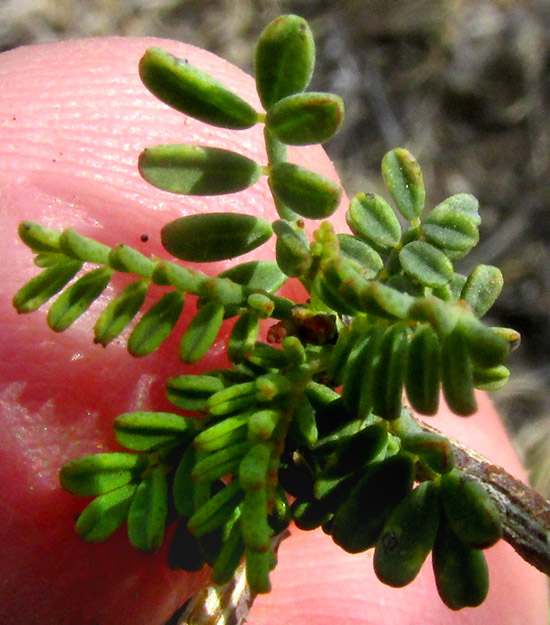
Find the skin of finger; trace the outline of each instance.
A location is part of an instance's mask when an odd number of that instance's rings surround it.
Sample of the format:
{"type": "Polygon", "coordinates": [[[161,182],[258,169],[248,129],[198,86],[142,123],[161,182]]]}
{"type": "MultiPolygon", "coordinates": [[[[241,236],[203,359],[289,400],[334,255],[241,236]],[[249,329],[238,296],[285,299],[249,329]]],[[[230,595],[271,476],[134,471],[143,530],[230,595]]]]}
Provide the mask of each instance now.
{"type": "MultiPolygon", "coordinates": [[[[394,589],[380,583],[373,572],[373,550],[355,555],[343,553],[322,531],[302,532],[294,529],[290,538],[281,544],[277,569],[272,574],[273,591],[268,595],[259,596],[254,603],[249,620],[250,625],[269,625],[277,614],[277,625],[292,625],[306,622],[310,625],[392,625],[396,623],[403,625],[477,625],[494,622],[500,625],[543,624],[548,622],[547,580],[545,576],[526,563],[503,541],[486,551],[490,575],[490,590],[486,601],[478,608],[469,608],[456,612],[447,608],[438,598],[430,558],[412,584],[402,589],[394,589]]],[[[525,473],[497,414],[488,397],[482,393],[478,394],[479,413],[468,419],[456,417],[443,405],[438,417],[426,418],[429,423],[475,449],[520,479],[525,479],[525,473]]]]}
{"type": "MultiPolygon", "coordinates": [[[[15,239],[16,223],[28,217],[51,227],[73,227],[110,245],[124,241],[149,254],[162,254],[158,238],[159,225],[178,216],[204,210],[248,210],[274,218],[264,182],[243,193],[211,200],[177,197],[155,190],[138,178],[135,166],[137,155],[145,146],[171,142],[188,142],[232,148],[264,161],[259,129],[237,133],[210,128],[171,111],[143,90],[136,73],[137,61],[147,46],[159,44],[209,71],[256,103],[251,82],[229,65],[191,47],[155,40],[99,40],[20,49],[0,56],[0,83],[7,86],[0,97],[1,120],[0,183],[4,245],[5,290],[10,293],[33,274],[28,251],[15,239]],[[147,244],[141,244],[141,234],[149,235],[147,244]]],[[[46,328],[43,312],[19,319],[3,300],[0,314],[5,330],[0,345],[2,353],[2,416],[10,436],[0,464],[4,484],[17,483],[17,489],[6,489],[2,513],[8,521],[0,531],[1,543],[11,546],[4,555],[4,571],[0,571],[8,600],[0,609],[4,622],[42,622],[57,609],[60,623],[76,622],[69,597],[81,592],[83,611],[102,597],[95,619],[102,623],[107,614],[115,623],[159,623],[203,578],[170,573],[159,563],[165,554],[152,558],[133,553],[120,533],[104,546],[82,545],[72,534],[72,517],[83,505],[57,488],[56,468],[68,459],[84,452],[113,448],[110,422],[118,413],[139,408],[170,409],[163,397],[162,382],[167,376],[184,372],[168,344],[161,354],[129,363],[122,343],[110,345],[107,352],[90,344],[90,329],[101,303],[69,332],[54,338],[46,328]],[[75,558],[88,563],[86,577],[75,575],[75,558]],[[120,553],[121,565],[114,562],[113,553],[120,553]],[[33,579],[32,593],[23,581],[33,579]]],[[[334,177],[334,171],[319,150],[293,150],[293,160],[334,177]]],[[[422,604],[425,595],[414,594],[402,603],[403,611],[422,604]]],[[[327,560],[333,582],[341,578],[335,553],[327,560]]],[[[219,366],[223,344],[219,342],[207,366],[219,366]]],[[[297,546],[307,545],[311,535],[304,535],[297,546]]],[[[392,609],[399,596],[392,592],[392,609]]],[[[515,573],[517,561],[507,564],[515,573]]],[[[272,252],[273,241],[265,249],[272,252]]]]}
{"type": "MultiPolygon", "coordinates": [[[[57,336],[46,327],[45,310],[18,317],[10,303],[17,289],[37,272],[28,249],[17,239],[17,225],[25,218],[59,229],[71,227],[110,246],[123,241],[149,255],[168,258],[160,243],[159,230],[163,224],[182,215],[214,210],[256,213],[274,221],[276,215],[265,180],[242,193],[214,198],[185,198],[157,190],[141,179],[136,166],[139,153],[147,146],[165,143],[196,143],[234,149],[265,163],[261,126],[239,132],[215,129],[186,117],[157,101],[141,84],[137,71],[138,60],[149,45],[159,45],[209,72],[259,106],[252,79],[219,58],[181,43],[150,39],[117,39],[86,40],[22,48],[0,55],[0,177],[3,297],[0,302],[0,410],[3,426],[3,443],[0,449],[0,503],[1,585],[0,620],[6,624],[55,622],[60,625],[103,623],[155,625],[162,622],[207,579],[208,571],[193,575],[168,570],[165,547],[158,555],[140,554],[129,546],[123,529],[104,544],[86,545],[74,533],[73,522],[86,503],[60,489],[57,470],[68,460],[86,453],[116,449],[111,423],[118,414],[136,410],[173,410],[163,393],[167,377],[226,365],[223,336],[199,366],[184,366],[177,358],[177,339],[168,340],[157,353],[138,360],[129,358],[123,340],[116,340],[105,349],[92,343],[92,325],[106,302],[104,295],[71,329],[57,336]]],[[[296,161],[336,178],[336,173],[321,148],[296,150],[296,161]]],[[[194,308],[191,297],[174,335],[179,337],[194,308]]],[[[130,279],[118,275],[107,292],[114,294],[130,279]]],[[[273,258],[274,241],[269,241],[256,256],[273,258]]],[[[219,272],[229,263],[206,265],[205,272],[219,272]]],[[[161,292],[158,288],[148,300],[151,304],[161,292]]]]}

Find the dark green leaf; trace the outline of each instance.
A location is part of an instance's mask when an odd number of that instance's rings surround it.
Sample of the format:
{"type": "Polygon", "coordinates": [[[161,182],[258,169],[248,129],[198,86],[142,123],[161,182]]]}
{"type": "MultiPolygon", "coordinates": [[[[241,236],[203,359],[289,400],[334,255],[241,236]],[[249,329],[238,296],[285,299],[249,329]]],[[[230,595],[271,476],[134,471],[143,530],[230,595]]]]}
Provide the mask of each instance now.
{"type": "Polygon", "coordinates": [[[468,416],[476,412],[477,406],[473,386],[473,367],[471,358],[463,331],[460,327],[457,327],[444,338],[442,345],[441,373],[444,395],[449,408],[458,415],[468,416]]]}
{"type": "Polygon", "coordinates": [[[258,247],[268,240],[272,234],[271,224],[262,218],[244,214],[234,213],[205,213],[180,218],[173,221],[164,226],[161,231],[162,242],[167,251],[179,259],[191,262],[209,262],[223,260],[242,255],[258,247]]]}
{"type": "Polygon", "coordinates": [[[106,493],[126,484],[139,477],[149,462],[145,456],[129,453],[115,452],[86,455],[68,462],[63,467],[60,472],[60,481],[63,488],[75,494],[86,496],[92,496],[106,493]]]}
{"type": "Polygon", "coordinates": [[[402,587],[407,585],[415,579],[432,548],[434,544],[439,524],[440,508],[438,493],[438,486],[432,482],[424,482],[412,491],[397,505],[387,522],[377,542],[374,557],[374,569],[377,576],[382,582],[393,587],[402,587]]]}
{"type": "Polygon", "coordinates": [[[250,311],[245,311],[238,319],[233,327],[230,337],[227,350],[228,356],[232,363],[237,363],[245,359],[247,355],[251,352],[258,338],[260,327],[258,314],[250,311]]]}
{"type": "Polygon", "coordinates": [[[338,207],[342,194],[341,188],[335,183],[323,176],[303,167],[289,163],[284,162],[275,164],[272,168],[269,179],[269,183],[273,194],[298,214],[310,219],[322,219],[331,215],[338,207]]]}
{"type": "Polygon", "coordinates": [[[139,70],[141,79],[147,88],[160,100],[179,111],[214,126],[236,129],[248,128],[258,122],[258,114],[249,104],[210,75],[167,52],[156,47],[150,47],[140,61],[139,70]]]}
{"type": "Polygon", "coordinates": [[[441,347],[439,339],[434,329],[429,324],[422,324],[416,328],[410,342],[405,381],[406,390],[408,399],[414,409],[424,415],[436,415],[439,405],[440,387],[440,373],[441,347]]]}
{"type": "Polygon", "coordinates": [[[294,277],[298,277],[304,274],[310,267],[312,259],[308,241],[304,231],[294,223],[283,220],[279,220],[273,223],[273,229],[277,237],[276,250],[276,256],[278,265],[287,276],[294,277]]]}
{"type": "Polygon", "coordinates": [[[346,216],[347,223],[354,234],[367,242],[373,242],[384,247],[394,247],[399,244],[401,236],[401,227],[393,209],[381,196],[371,193],[358,193],[351,201],[346,216]]]}
{"type": "Polygon", "coordinates": [[[414,241],[404,246],[399,253],[399,259],[403,268],[407,274],[414,278],[424,285],[434,287],[446,285],[453,278],[453,266],[443,252],[428,243],[421,241],[414,241]]]}
{"type": "Polygon", "coordinates": [[[82,265],[81,261],[67,259],[45,269],[39,274],[33,278],[22,287],[13,298],[13,304],[18,313],[29,313],[35,311],[64,287],[76,274],[81,269],[82,265]]]}
{"type": "Polygon", "coordinates": [[[179,353],[181,360],[188,363],[196,362],[206,355],[216,338],[221,327],[224,314],[224,306],[216,302],[210,302],[201,307],[188,326],[186,331],[183,336],[180,344],[179,353]]]}
{"type": "Polygon", "coordinates": [[[405,219],[411,222],[419,218],[424,207],[425,197],[425,191],[422,172],[418,163],[412,154],[403,148],[397,148],[384,155],[382,162],[382,173],[387,187],[398,209],[405,219]]]}
{"type": "Polygon", "coordinates": [[[167,339],[177,322],[181,314],[183,307],[183,295],[176,290],[165,295],[143,315],[136,326],[133,330],[128,340],[128,350],[133,356],[140,357],[148,355],[158,349],[162,342],[167,339]]]}
{"type": "Polygon", "coordinates": [[[208,375],[183,375],[181,376],[168,378],[166,389],[167,396],[170,401],[177,406],[185,410],[201,410],[205,409],[208,398],[216,392],[224,388],[224,384],[220,378],[208,375]]]}
{"type": "Polygon", "coordinates": [[[196,536],[203,536],[213,531],[228,522],[235,512],[236,507],[239,505],[244,495],[244,494],[237,479],[224,487],[195,512],[188,522],[188,529],[196,536]]]}
{"type": "Polygon", "coordinates": [[[139,280],[129,285],[115,298],[110,302],[98,319],[94,327],[94,342],[105,346],[119,335],[133,319],[143,304],[146,296],[149,284],[146,280],[139,280]]]}
{"type": "Polygon", "coordinates": [[[476,226],[481,225],[481,219],[479,215],[479,202],[473,195],[462,193],[451,196],[439,204],[430,211],[428,218],[438,218],[444,215],[453,214],[460,214],[466,217],[476,226]]]}
{"type": "Polygon", "coordinates": [[[214,195],[238,192],[255,184],[263,172],[261,167],[252,160],[238,153],[218,148],[179,144],[166,144],[145,149],[140,155],[138,165],[142,177],[151,184],[163,190],[186,195],[214,195]]]}
{"type": "Polygon", "coordinates": [[[19,226],[18,233],[22,241],[35,252],[41,253],[54,252],[59,252],[59,246],[60,232],[49,228],[44,227],[34,222],[28,221],[24,221],[19,226]]]}
{"type": "Polygon", "coordinates": [[[364,271],[365,277],[369,279],[374,278],[383,267],[383,261],[379,254],[369,246],[354,236],[345,234],[337,234],[341,251],[343,255],[354,260],[360,264],[364,271]]]}
{"type": "Polygon", "coordinates": [[[266,125],[274,136],[283,143],[291,145],[303,145],[323,143],[332,137],[339,129],[344,119],[344,103],[340,97],[330,93],[307,92],[292,95],[282,99],[269,108],[266,118],[266,125]]]}
{"type": "Polygon", "coordinates": [[[255,75],[258,93],[266,110],[282,98],[305,90],[309,83],[313,72],[315,60],[315,46],[312,33],[306,20],[296,15],[284,15],[274,20],[264,29],[257,42],[255,54],[255,75]]]}
{"type": "Polygon", "coordinates": [[[153,468],[137,488],[130,507],[127,520],[128,526],[128,534],[130,542],[135,548],[145,551],[155,551],[160,548],[163,540],[168,507],[168,488],[165,467],[160,465],[153,468]]]}
{"type": "Polygon", "coordinates": [[[56,332],[61,332],[65,330],[81,316],[101,294],[107,286],[112,275],[112,269],[105,267],[101,267],[86,274],[65,290],[64,290],[51,307],[48,313],[47,320],[49,327],[56,332]]]}
{"type": "Polygon", "coordinates": [[[270,293],[274,293],[278,291],[286,281],[286,277],[275,261],[250,261],[250,262],[239,264],[219,274],[219,278],[225,278],[254,290],[261,290],[270,293]]]}
{"type": "Polygon", "coordinates": [[[95,498],[81,513],[76,523],[76,531],[81,538],[88,542],[101,542],[105,540],[125,522],[137,487],[133,484],[128,484],[95,498]]]}
{"type": "Polygon", "coordinates": [[[472,271],[468,277],[459,297],[466,301],[471,307],[475,315],[480,319],[489,310],[498,298],[503,288],[503,279],[502,274],[498,268],[490,265],[478,265],[472,271]]]}
{"type": "Polygon", "coordinates": [[[461,213],[455,212],[447,212],[437,215],[429,215],[427,219],[422,222],[421,230],[427,241],[443,249],[449,250],[466,251],[471,249],[478,243],[479,235],[477,227],[470,218],[461,213]]]}
{"type": "Polygon", "coordinates": [[[160,412],[133,412],[119,415],[114,422],[115,436],[120,445],[126,448],[141,451],[149,451],[172,441],[184,440],[194,433],[194,424],[192,420],[176,414],[160,412]]]}

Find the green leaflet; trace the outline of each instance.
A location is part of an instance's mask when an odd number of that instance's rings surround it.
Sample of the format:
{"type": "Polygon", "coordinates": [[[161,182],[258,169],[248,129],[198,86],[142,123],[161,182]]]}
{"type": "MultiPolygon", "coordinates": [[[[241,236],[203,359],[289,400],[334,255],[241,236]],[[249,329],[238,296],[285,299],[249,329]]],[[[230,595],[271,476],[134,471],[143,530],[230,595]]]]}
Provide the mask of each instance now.
{"type": "Polygon", "coordinates": [[[119,415],[114,422],[115,436],[120,445],[126,448],[141,451],[149,451],[171,442],[184,442],[195,430],[194,421],[176,414],[160,412],[133,412],[119,415]]]}
{"type": "Polygon", "coordinates": [[[84,262],[88,262],[107,265],[110,251],[109,247],[82,235],[71,229],[67,229],[62,232],[59,240],[59,249],[68,256],[84,262]]]}
{"type": "Polygon", "coordinates": [[[168,508],[168,488],[165,467],[156,465],[138,486],[134,495],[128,514],[128,534],[131,544],[138,549],[145,551],[155,551],[160,548],[163,540],[168,508]]]}
{"type": "Polygon", "coordinates": [[[427,241],[440,248],[444,249],[460,251],[468,251],[478,243],[479,235],[477,227],[473,221],[468,217],[461,213],[455,212],[443,212],[435,215],[430,214],[427,219],[422,222],[421,230],[427,241]]]}
{"type": "Polygon", "coordinates": [[[381,341],[379,355],[373,374],[372,382],[373,386],[373,412],[378,416],[388,420],[394,420],[400,416],[402,405],[402,397],[408,350],[408,341],[406,327],[398,322],[387,329],[381,341]]]}
{"type": "Polygon", "coordinates": [[[175,405],[185,410],[197,411],[206,409],[207,403],[211,395],[224,388],[224,384],[220,378],[208,375],[181,375],[183,376],[172,377],[167,380],[166,389],[166,393],[169,400],[175,405]]]}
{"type": "Polygon", "coordinates": [[[485,368],[498,366],[503,364],[509,355],[510,347],[509,343],[505,338],[494,332],[492,328],[486,326],[475,317],[470,315],[468,316],[463,316],[459,324],[470,353],[472,360],[477,366],[485,368]]]}
{"type": "Polygon", "coordinates": [[[245,548],[239,521],[236,521],[232,526],[230,531],[224,542],[221,552],[215,562],[211,575],[211,580],[213,584],[222,585],[228,583],[233,577],[244,555],[245,548]]]}
{"type": "Polygon", "coordinates": [[[388,433],[386,425],[379,421],[365,427],[355,434],[340,437],[335,452],[327,459],[323,473],[323,476],[331,478],[344,476],[363,468],[383,451],[387,443],[388,433]]]}
{"type": "Polygon", "coordinates": [[[240,486],[239,482],[235,480],[228,485],[224,487],[195,512],[188,522],[188,528],[190,532],[196,536],[202,536],[211,532],[223,525],[233,516],[237,507],[243,498],[244,494],[240,486]]]}
{"type": "Polygon", "coordinates": [[[362,291],[360,297],[360,309],[364,312],[373,314],[383,318],[396,319],[407,319],[411,306],[415,303],[415,298],[403,292],[397,290],[378,281],[371,281],[362,291]]]}
{"type": "Polygon", "coordinates": [[[238,468],[243,458],[249,449],[251,444],[247,441],[243,441],[214,452],[203,457],[196,463],[192,471],[191,475],[194,481],[207,483],[224,477],[235,472],[238,468]]]}
{"type": "Polygon", "coordinates": [[[177,291],[173,291],[166,294],[143,315],[131,333],[128,340],[128,350],[133,356],[142,357],[150,354],[160,347],[160,346],[169,336],[177,322],[181,314],[183,307],[183,295],[177,291]]]}
{"type": "Polygon", "coordinates": [[[24,221],[19,224],[18,233],[20,238],[30,249],[37,253],[59,252],[59,245],[60,233],[56,230],[44,227],[32,221],[24,221]]]}
{"type": "Polygon", "coordinates": [[[188,326],[186,331],[181,340],[179,351],[180,357],[183,362],[191,363],[200,360],[208,351],[214,342],[217,336],[222,324],[224,312],[224,306],[216,302],[210,302],[201,307],[188,326]]]}
{"type": "Polygon", "coordinates": [[[81,512],[76,523],[76,531],[81,538],[88,542],[103,542],[126,521],[132,500],[136,490],[137,486],[133,484],[128,484],[97,497],[81,512]]]}
{"type": "Polygon", "coordinates": [[[424,415],[436,415],[439,405],[440,389],[440,374],[441,346],[439,338],[431,325],[421,324],[415,330],[410,341],[405,378],[405,386],[408,400],[414,409],[424,415]]]}
{"type": "Polygon", "coordinates": [[[332,137],[341,127],[344,117],[344,103],[340,97],[330,93],[307,92],[288,96],[280,100],[268,109],[266,120],[266,125],[275,138],[286,144],[293,145],[303,145],[323,143],[332,137]]]}
{"type": "Polygon", "coordinates": [[[316,419],[316,414],[314,409],[307,397],[303,397],[298,404],[293,415],[290,431],[290,435],[296,442],[300,446],[304,445],[309,447],[317,442],[318,434],[316,419]]]}
{"type": "Polygon", "coordinates": [[[265,487],[271,454],[271,446],[267,443],[262,442],[254,445],[247,452],[239,466],[239,482],[243,490],[247,491],[260,489],[265,487]]]}
{"type": "Polygon", "coordinates": [[[312,256],[307,238],[303,229],[298,226],[297,222],[291,222],[284,220],[278,220],[273,223],[273,229],[277,237],[276,248],[276,252],[277,264],[286,275],[290,277],[298,277],[304,275],[310,267],[312,262],[312,256]]]}
{"type": "Polygon", "coordinates": [[[265,552],[269,550],[270,546],[270,539],[272,532],[267,521],[268,508],[266,487],[260,487],[258,488],[245,490],[241,511],[241,527],[246,550],[254,552],[265,552]]]}
{"type": "Polygon", "coordinates": [[[475,607],[481,604],[487,596],[489,585],[489,580],[487,564],[483,552],[469,547],[459,540],[443,517],[433,549],[432,560],[437,589],[441,599],[451,610],[458,610],[467,607],[475,607]]]}
{"type": "Polygon", "coordinates": [[[274,20],[263,30],[256,44],[254,71],[258,93],[263,106],[268,109],[282,98],[305,90],[309,83],[313,72],[315,60],[315,46],[312,33],[306,20],[296,15],[284,15],[274,20]]]}
{"type": "Polygon", "coordinates": [[[453,267],[450,261],[443,252],[432,245],[422,241],[412,241],[404,246],[399,253],[399,259],[403,268],[408,275],[417,280],[422,284],[426,286],[433,287],[444,286],[453,278],[453,267]]]}
{"type": "Polygon", "coordinates": [[[374,546],[380,535],[386,522],[396,505],[403,499],[412,488],[414,477],[414,469],[413,462],[409,456],[399,454],[376,464],[373,469],[361,478],[348,497],[335,513],[331,533],[334,542],[349,553],[356,553],[364,551],[374,546]]]}
{"type": "MultiPolygon", "coordinates": [[[[190,517],[194,511],[193,497],[195,486],[191,473],[195,464],[197,454],[194,446],[191,445],[186,449],[181,458],[175,472],[172,487],[172,496],[175,508],[178,514],[183,517],[190,517]]],[[[187,527],[187,521],[185,521],[185,527],[187,527]]]]}
{"type": "Polygon", "coordinates": [[[419,164],[411,153],[402,148],[397,148],[387,153],[382,160],[382,173],[387,187],[398,209],[405,219],[411,222],[419,218],[424,207],[425,197],[425,191],[422,174],[419,164]]]}
{"type": "Polygon", "coordinates": [[[272,229],[270,223],[261,218],[237,213],[205,213],[180,218],[173,221],[163,227],[161,231],[162,243],[166,250],[179,259],[192,262],[212,262],[236,257],[245,254],[266,242],[272,236],[272,229]]]}
{"type": "Polygon", "coordinates": [[[381,271],[384,265],[382,258],[375,250],[354,236],[345,234],[338,234],[337,236],[340,246],[341,254],[359,263],[364,271],[364,276],[369,279],[375,278],[379,271],[381,271]]]}
{"type": "Polygon", "coordinates": [[[62,487],[76,495],[87,496],[100,495],[114,490],[138,478],[148,465],[148,460],[145,456],[129,453],[115,452],[86,455],[70,461],[63,466],[60,472],[60,480],[62,487]]]}
{"type": "Polygon", "coordinates": [[[67,259],[67,258],[63,253],[49,252],[39,252],[34,258],[33,262],[37,266],[41,268],[45,268],[50,267],[58,263],[67,259]]]}
{"type": "Polygon", "coordinates": [[[254,290],[262,290],[271,293],[277,292],[283,285],[286,281],[286,277],[275,261],[252,261],[244,263],[238,264],[221,273],[218,277],[229,279],[236,283],[254,290]]]}
{"type": "Polygon", "coordinates": [[[145,280],[137,280],[129,285],[118,295],[110,302],[97,320],[94,326],[94,342],[105,346],[119,335],[128,325],[134,318],[143,304],[150,284],[145,280]]]}
{"type": "Polygon", "coordinates": [[[86,274],[65,290],[61,294],[53,304],[48,312],[47,321],[50,328],[57,332],[61,332],[65,330],[81,316],[101,294],[108,285],[112,275],[112,269],[103,267],[94,270],[86,274]]]}
{"type": "Polygon", "coordinates": [[[280,419],[281,415],[280,411],[266,409],[255,412],[250,416],[248,423],[248,440],[252,443],[262,442],[268,440],[272,435],[280,419]]]}
{"type": "Polygon", "coordinates": [[[439,524],[440,512],[440,506],[438,494],[438,486],[433,482],[424,482],[407,494],[403,500],[396,506],[385,525],[376,545],[373,564],[375,572],[379,580],[393,587],[402,587],[410,583],[415,579],[434,544],[439,524]]]}
{"type": "Polygon", "coordinates": [[[250,588],[251,592],[260,594],[270,592],[271,588],[271,584],[269,578],[269,573],[274,565],[274,554],[269,548],[264,551],[258,551],[247,549],[245,550],[246,558],[246,577],[247,583],[250,588]]]}
{"type": "Polygon", "coordinates": [[[380,343],[385,329],[380,324],[375,324],[369,328],[364,337],[353,348],[348,358],[342,383],[342,397],[346,410],[357,418],[364,418],[371,411],[373,399],[373,388],[372,383],[375,366],[379,357],[380,343]]]}
{"type": "Polygon", "coordinates": [[[494,545],[502,536],[502,522],[500,513],[491,497],[476,480],[459,470],[455,469],[441,478],[441,494],[443,506],[449,524],[453,531],[462,542],[473,548],[484,549],[494,545]]]}
{"type": "Polygon", "coordinates": [[[469,275],[461,291],[460,298],[466,301],[471,307],[474,314],[479,318],[485,315],[499,297],[503,287],[503,279],[501,271],[496,267],[488,265],[477,265],[469,275]]]}
{"type": "Polygon", "coordinates": [[[506,366],[501,365],[496,367],[484,368],[480,368],[474,367],[473,374],[474,386],[481,390],[492,391],[501,389],[507,382],[510,376],[510,371],[506,366]]]}
{"type": "Polygon", "coordinates": [[[391,424],[392,432],[399,437],[403,449],[411,453],[419,456],[423,464],[429,466],[431,470],[435,471],[440,474],[445,474],[450,472],[454,467],[455,461],[451,443],[446,437],[436,432],[426,430],[410,415],[406,409],[403,409],[399,418],[391,424]]]}
{"type": "Polygon", "coordinates": [[[285,162],[281,162],[274,165],[271,169],[269,183],[273,194],[280,200],[301,216],[311,219],[322,219],[330,216],[337,208],[341,200],[342,190],[337,184],[325,177],[301,166],[285,162]]]}
{"type": "Polygon", "coordinates": [[[251,311],[245,311],[236,322],[232,330],[227,348],[229,359],[234,363],[242,362],[245,358],[252,350],[258,337],[260,328],[259,321],[259,315],[251,311]]]}
{"type": "Polygon", "coordinates": [[[112,248],[109,255],[109,264],[115,271],[133,273],[148,278],[152,277],[155,267],[155,263],[150,259],[141,253],[127,245],[119,244],[112,248]]]}
{"type": "Polygon", "coordinates": [[[211,125],[234,129],[241,129],[253,126],[258,120],[258,114],[249,104],[208,74],[167,52],[155,47],[150,47],[140,61],[139,70],[141,79],[145,85],[156,97],[177,110],[211,125]]]}
{"type": "Polygon", "coordinates": [[[447,214],[459,214],[466,217],[476,226],[481,225],[481,219],[479,213],[479,203],[477,199],[470,194],[464,193],[459,193],[448,198],[439,204],[430,211],[428,218],[438,218],[447,214]]]}
{"type": "Polygon", "coordinates": [[[393,209],[381,196],[371,193],[359,193],[351,200],[349,208],[346,214],[346,220],[353,233],[361,239],[367,242],[373,242],[381,246],[392,248],[399,244],[401,237],[401,227],[393,209]]]}
{"type": "Polygon", "coordinates": [[[229,414],[239,411],[245,410],[253,406],[256,401],[256,381],[251,381],[238,384],[223,389],[215,393],[208,399],[207,406],[208,411],[212,414],[218,416],[229,414]]]}
{"type": "Polygon", "coordinates": [[[226,418],[219,422],[212,425],[201,432],[196,436],[193,442],[194,446],[200,451],[205,452],[212,452],[221,450],[233,444],[241,442],[247,437],[247,426],[251,416],[251,412],[247,412],[231,417],[226,418]]]}
{"type": "Polygon", "coordinates": [[[441,373],[443,390],[446,401],[451,410],[460,416],[468,416],[476,412],[477,406],[473,388],[473,368],[471,356],[468,349],[462,328],[457,327],[444,338],[442,344],[441,373]]]}
{"type": "Polygon", "coordinates": [[[65,259],[45,269],[39,274],[33,278],[22,287],[13,298],[12,302],[18,313],[29,313],[35,311],[63,288],[78,272],[82,266],[82,262],[75,260],[65,259]]]}
{"type": "Polygon", "coordinates": [[[183,292],[198,295],[204,282],[209,277],[194,269],[180,266],[172,262],[166,261],[157,261],[151,278],[156,284],[164,286],[170,285],[183,292]]]}
{"type": "Polygon", "coordinates": [[[246,189],[256,183],[262,173],[261,167],[252,160],[240,154],[219,148],[180,144],[168,144],[147,148],[140,154],[138,164],[140,173],[147,182],[163,190],[186,195],[214,195],[232,193],[246,189]]]}

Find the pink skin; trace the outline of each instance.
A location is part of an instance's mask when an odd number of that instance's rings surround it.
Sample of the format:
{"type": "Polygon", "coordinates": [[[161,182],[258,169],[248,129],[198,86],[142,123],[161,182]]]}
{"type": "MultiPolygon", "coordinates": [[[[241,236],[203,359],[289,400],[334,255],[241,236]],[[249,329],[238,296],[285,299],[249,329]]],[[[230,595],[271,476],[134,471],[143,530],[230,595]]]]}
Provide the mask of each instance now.
{"type": "MultiPolygon", "coordinates": [[[[16,237],[17,224],[25,218],[56,228],[72,227],[109,245],[125,242],[147,253],[166,257],[158,240],[161,224],[182,215],[209,210],[246,211],[276,218],[265,180],[242,193],[214,198],[183,198],[156,190],[140,178],[135,167],[140,150],[154,144],[183,142],[232,148],[265,163],[260,127],[238,132],[215,129],[185,117],[158,102],[142,87],[135,67],[147,46],[158,45],[206,69],[258,106],[251,78],[211,54],[180,43],[148,39],[95,39],[24,48],[0,55],[0,183],[4,297],[0,302],[0,395],[3,432],[0,466],[0,542],[2,546],[0,620],[4,625],[50,623],[58,625],[159,625],[206,580],[207,573],[192,575],[167,569],[164,549],[156,555],[139,554],[129,547],[123,529],[103,545],[86,545],[74,535],[73,518],[85,503],[59,489],[56,471],[65,461],[83,453],[115,449],[111,425],[115,415],[136,409],[171,410],[163,394],[163,382],[168,376],[198,370],[179,363],[173,339],[155,354],[139,360],[129,359],[123,341],[116,341],[105,350],[91,342],[91,328],[105,301],[101,301],[68,331],[56,337],[46,326],[45,311],[19,317],[11,306],[11,297],[22,283],[37,273],[28,250],[16,237]],[[142,234],[150,236],[147,244],[139,241],[142,234]]],[[[258,599],[251,612],[250,624],[343,623],[459,624],[484,623],[539,625],[546,620],[545,578],[523,562],[503,543],[489,551],[492,583],[488,601],[479,609],[453,613],[439,602],[428,566],[411,586],[398,592],[376,582],[368,553],[352,557],[335,548],[321,533],[294,533],[281,547],[280,565],[273,575],[274,592],[258,599]]],[[[467,422],[444,412],[431,422],[470,444],[521,477],[525,475],[487,398],[480,396],[481,414],[467,422]]],[[[333,167],[320,148],[292,150],[292,159],[337,180],[333,167]]],[[[221,339],[201,369],[224,365],[221,339]]],[[[256,256],[273,257],[272,240],[256,256]]],[[[342,209],[334,221],[338,229],[345,229],[342,209]]],[[[128,280],[116,278],[117,288],[128,280]]]]}

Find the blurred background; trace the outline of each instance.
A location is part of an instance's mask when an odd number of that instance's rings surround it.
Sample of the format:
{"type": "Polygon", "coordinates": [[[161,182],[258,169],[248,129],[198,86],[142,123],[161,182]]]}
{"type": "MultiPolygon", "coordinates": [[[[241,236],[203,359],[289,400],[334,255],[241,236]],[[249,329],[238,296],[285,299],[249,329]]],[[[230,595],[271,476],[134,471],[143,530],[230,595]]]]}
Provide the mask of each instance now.
{"type": "Polygon", "coordinates": [[[344,98],[348,112],[344,129],[326,147],[338,167],[349,196],[361,190],[384,193],[379,168],[380,159],[389,148],[403,146],[413,152],[423,167],[430,207],[456,192],[470,192],[480,200],[482,220],[481,242],[461,269],[465,272],[479,262],[498,265],[504,273],[505,291],[488,316],[489,323],[510,326],[522,332],[522,343],[511,359],[512,379],[505,389],[492,395],[530,468],[534,484],[550,497],[550,185],[550,0],[339,0],[335,2],[307,0],[0,0],[0,50],[36,43],[109,35],[133,36],[148,35],[177,39],[208,49],[250,72],[254,41],[265,25],[281,13],[297,13],[309,20],[317,41],[317,69],[311,89],[336,92],[344,98]]]}

